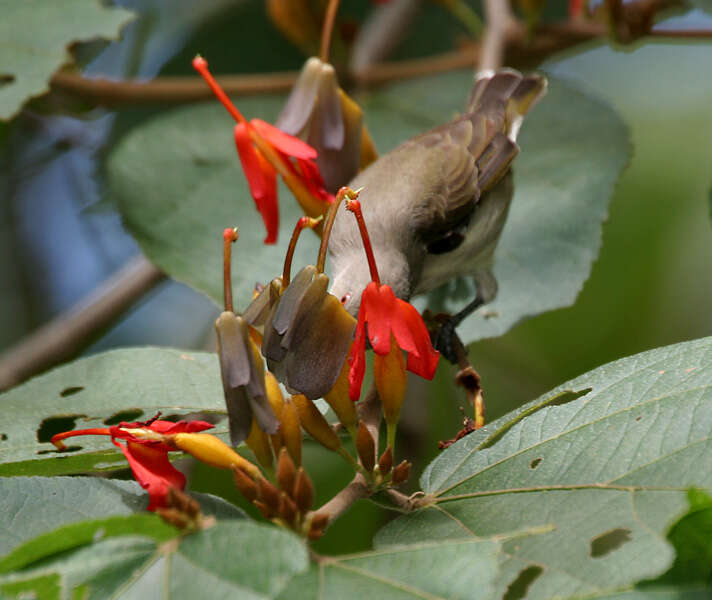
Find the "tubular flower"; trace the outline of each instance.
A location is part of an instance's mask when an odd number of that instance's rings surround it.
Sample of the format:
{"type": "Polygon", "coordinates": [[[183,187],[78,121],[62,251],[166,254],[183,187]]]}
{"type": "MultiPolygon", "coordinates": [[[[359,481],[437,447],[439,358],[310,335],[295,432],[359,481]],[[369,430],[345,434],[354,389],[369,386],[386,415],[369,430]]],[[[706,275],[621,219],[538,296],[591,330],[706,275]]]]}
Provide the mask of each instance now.
{"type": "Polygon", "coordinates": [[[324,188],[324,183],[314,160],[317,156],[316,150],[304,142],[259,119],[247,120],[232,103],[209,72],[207,62],[199,55],[191,62],[237,123],[234,130],[235,145],[253,198],[267,229],[266,244],[276,243],[279,223],[276,177],[278,172],[295,196],[308,216],[317,217],[326,211],[333,198],[324,188]]]}
{"type": "Polygon", "coordinates": [[[433,349],[428,331],[418,311],[407,302],[396,297],[390,286],[381,284],[359,201],[354,198],[347,201],[347,207],[356,217],[362,237],[371,273],[372,280],[367,286],[362,294],[354,342],[350,353],[349,392],[350,398],[355,401],[359,399],[365,370],[365,361],[366,339],[369,340],[377,357],[388,357],[392,352],[392,340],[400,350],[407,352],[406,369],[427,379],[433,379],[439,359],[439,353],[433,349]]]}
{"type": "Polygon", "coordinates": [[[60,433],[52,437],[51,442],[60,450],[66,449],[62,440],[72,437],[87,435],[109,435],[112,443],[120,449],[126,458],[136,480],[149,493],[149,503],[148,510],[153,511],[158,508],[167,506],[167,499],[170,488],[184,490],[186,481],[185,476],[172,466],[168,458],[168,452],[177,449],[169,443],[170,437],[179,434],[195,434],[214,426],[204,421],[185,421],[173,422],[155,419],[144,422],[122,423],[113,427],[77,430],[60,433]]]}

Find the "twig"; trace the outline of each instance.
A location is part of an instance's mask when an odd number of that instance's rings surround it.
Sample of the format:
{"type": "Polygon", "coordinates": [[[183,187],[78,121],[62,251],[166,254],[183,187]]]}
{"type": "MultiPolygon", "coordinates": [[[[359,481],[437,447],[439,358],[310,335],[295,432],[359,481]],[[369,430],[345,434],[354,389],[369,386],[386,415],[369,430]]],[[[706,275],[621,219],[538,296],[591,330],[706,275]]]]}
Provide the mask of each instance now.
{"type": "MultiPolygon", "coordinates": [[[[113,106],[127,104],[135,104],[182,103],[214,99],[213,94],[200,78],[191,76],[181,77],[160,77],[147,82],[129,81],[113,81],[104,79],[86,78],[76,73],[68,72],[58,72],[52,77],[51,84],[54,89],[78,95],[105,106],[113,106]]],[[[259,93],[282,92],[290,90],[294,84],[298,75],[296,71],[262,74],[248,74],[216,77],[218,82],[228,95],[233,96],[249,95],[259,93]]]]}
{"type": "Polygon", "coordinates": [[[496,70],[504,64],[504,56],[509,30],[516,26],[507,0],[484,0],[484,10],[486,22],[486,29],[483,38],[478,67],[479,71],[488,70],[496,70]]]}
{"type": "Polygon", "coordinates": [[[87,343],[95,332],[108,326],[133,304],[139,298],[163,279],[164,275],[143,256],[133,260],[91,294],[68,311],[43,326],[26,338],[0,355],[0,390],[6,389],[60,362],[76,355],[87,343]]]}
{"type": "Polygon", "coordinates": [[[361,474],[357,473],[351,482],[331,499],[314,512],[317,514],[324,514],[329,516],[329,525],[353,505],[357,501],[369,497],[372,493],[372,491],[361,474]]]}
{"type": "Polygon", "coordinates": [[[363,401],[358,406],[358,410],[361,421],[365,424],[373,438],[376,449],[378,450],[379,430],[381,419],[381,402],[374,383],[372,385],[363,401]]]}

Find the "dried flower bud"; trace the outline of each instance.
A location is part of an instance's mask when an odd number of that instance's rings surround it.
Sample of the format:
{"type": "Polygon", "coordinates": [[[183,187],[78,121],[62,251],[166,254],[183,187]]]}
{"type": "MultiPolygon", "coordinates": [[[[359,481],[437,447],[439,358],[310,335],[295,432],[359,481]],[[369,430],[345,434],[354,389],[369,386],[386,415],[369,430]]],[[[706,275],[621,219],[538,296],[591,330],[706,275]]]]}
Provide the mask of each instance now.
{"type": "Polygon", "coordinates": [[[293,89],[276,123],[280,129],[304,140],[317,150],[316,162],[328,191],[333,193],[353,179],[361,165],[363,136],[363,111],[339,86],[333,66],[314,57],[307,60],[293,89]]]}
{"type": "Polygon", "coordinates": [[[294,501],[283,491],[280,496],[278,515],[292,527],[296,522],[297,516],[297,507],[294,501]]]}
{"type": "Polygon", "coordinates": [[[376,452],[374,439],[366,426],[363,422],[359,422],[356,443],[357,450],[361,463],[367,472],[372,472],[375,465],[375,452],[376,452]]]}
{"type": "Polygon", "coordinates": [[[237,467],[233,469],[233,476],[235,485],[239,492],[250,502],[252,502],[258,498],[258,489],[254,480],[246,473],[241,469],[237,467]]]}
{"type": "Polygon", "coordinates": [[[169,442],[177,448],[191,455],[195,458],[213,467],[227,469],[238,467],[244,470],[254,478],[261,477],[261,473],[257,467],[240,455],[214,435],[202,433],[178,433],[166,437],[169,442]]]}
{"type": "Polygon", "coordinates": [[[393,469],[392,478],[392,482],[394,485],[398,485],[408,480],[411,466],[408,462],[404,460],[397,466],[393,469]]]}
{"type": "Polygon", "coordinates": [[[282,435],[282,440],[296,466],[301,465],[302,434],[298,412],[291,398],[285,400],[281,418],[280,430],[282,435]]]}
{"type": "Polygon", "coordinates": [[[287,449],[283,447],[280,451],[278,459],[276,476],[281,489],[291,495],[293,493],[297,471],[294,463],[287,449]]]}
{"type": "Polygon", "coordinates": [[[307,533],[307,538],[313,541],[320,539],[323,536],[324,530],[311,527],[307,533]]]}
{"type": "Polygon", "coordinates": [[[299,391],[309,398],[314,399],[322,397],[332,389],[340,373],[350,347],[356,322],[335,297],[327,292],[329,280],[326,275],[317,272],[316,267],[308,265],[295,276],[271,311],[265,322],[262,349],[271,372],[290,389],[299,391]]]}
{"type": "Polygon", "coordinates": [[[393,457],[392,450],[390,446],[388,446],[381,456],[378,463],[379,471],[383,476],[387,475],[391,471],[393,464],[393,457]]]}
{"type": "Polygon", "coordinates": [[[340,439],[326,420],[316,407],[312,401],[308,399],[303,395],[299,394],[292,397],[292,401],[299,415],[299,420],[303,428],[318,442],[328,449],[338,452],[342,447],[340,439]]]}
{"type": "Polygon", "coordinates": [[[314,501],[314,488],[312,483],[302,466],[297,471],[293,497],[300,512],[304,514],[311,509],[314,501]]]}
{"type": "Polygon", "coordinates": [[[278,427],[278,421],[266,397],[264,374],[263,369],[258,367],[254,351],[254,344],[249,338],[248,327],[245,321],[231,312],[225,311],[219,317],[216,322],[217,339],[223,387],[229,420],[231,442],[236,446],[246,439],[251,429],[253,413],[263,431],[274,434],[278,427]]]}

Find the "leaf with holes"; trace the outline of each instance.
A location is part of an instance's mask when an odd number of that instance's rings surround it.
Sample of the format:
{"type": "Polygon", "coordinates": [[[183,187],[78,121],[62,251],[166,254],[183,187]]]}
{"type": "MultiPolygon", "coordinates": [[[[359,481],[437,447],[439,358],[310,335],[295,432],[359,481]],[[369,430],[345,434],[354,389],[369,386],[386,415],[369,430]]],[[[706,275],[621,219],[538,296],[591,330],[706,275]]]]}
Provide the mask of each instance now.
{"type": "MultiPolygon", "coordinates": [[[[567,84],[552,80],[549,93],[525,121],[520,139],[522,151],[515,163],[515,197],[496,257],[495,270],[501,289],[487,320],[476,314],[464,322],[459,331],[465,342],[502,333],[524,317],[573,303],[599,249],[601,226],[614,183],[629,156],[630,148],[624,124],[607,105],[584,95],[567,84]]],[[[222,275],[221,232],[225,226],[239,225],[242,236],[235,249],[234,283],[238,306],[244,307],[257,280],[264,283],[281,272],[283,256],[292,227],[301,213],[285,189],[281,189],[281,225],[278,245],[263,246],[264,229],[240,169],[231,134],[232,120],[218,104],[189,107],[166,113],[127,134],[109,158],[109,184],[126,224],[145,252],[163,271],[209,295],[218,304],[222,302],[222,275]]],[[[368,125],[381,149],[387,151],[406,139],[451,119],[461,109],[471,85],[471,71],[440,75],[387,87],[361,97],[368,125]]],[[[460,279],[430,296],[431,307],[451,310],[462,306],[473,297],[472,284],[460,279]]],[[[284,100],[271,96],[240,98],[238,104],[246,116],[274,120],[284,100]]],[[[299,243],[294,263],[296,267],[316,261],[317,236],[305,235],[299,243]]]]}
{"type": "MultiPolygon", "coordinates": [[[[126,466],[125,459],[106,438],[90,436],[70,440],[68,451],[60,453],[48,442],[54,433],[79,428],[103,427],[124,421],[147,420],[160,411],[163,417],[176,420],[191,413],[215,413],[216,422],[224,416],[224,401],[217,358],[215,354],[186,352],[165,348],[132,348],[111,351],[75,361],[55,369],[1,395],[0,402],[3,407],[3,422],[0,426],[0,475],[55,475],[126,466]]],[[[221,432],[226,428],[218,427],[216,432],[221,432]]]]}
{"type": "Polygon", "coordinates": [[[41,0],[24,0],[20,2],[4,2],[0,24],[0,38],[3,50],[0,56],[0,121],[10,119],[21,107],[26,100],[46,92],[49,88],[49,80],[55,71],[72,60],[68,50],[73,43],[101,38],[116,38],[120,30],[132,17],[132,13],[121,8],[103,6],[99,0],[63,0],[59,2],[49,2],[41,0]]]}
{"type": "MultiPolygon", "coordinates": [[[[687,510],[687,488],[712,489],[712,382],[712,337],[646,352],[605,365],[558,388],[538,400],[462,439],[440,455],[423,474],[421,481],[426,496],[424,508],[390,523],[377,535],[377,548],[447,539],[474,539],[511,533],[526,527],[551,527],[550,533],[504,542],[493,598],[540,600],[586,597],[655,598],[654,591],[633,590],[634,583],[659,577],[672,566],[676,551],[665,537],[670,527],[687,510]]],[[[690,584],[690,595],[702,588],[699,581],[687,576],[666,582],[667,588],[690,584]]]]}

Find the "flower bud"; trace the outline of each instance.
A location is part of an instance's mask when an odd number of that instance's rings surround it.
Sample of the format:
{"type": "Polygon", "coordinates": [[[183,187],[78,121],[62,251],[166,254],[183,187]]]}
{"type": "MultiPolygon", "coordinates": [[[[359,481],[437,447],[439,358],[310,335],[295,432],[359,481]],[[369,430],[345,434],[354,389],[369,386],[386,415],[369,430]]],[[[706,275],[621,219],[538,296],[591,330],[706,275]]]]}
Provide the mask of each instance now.
{"type": "Polygon", "coordinates": [[[195,458],[213,467],[227,469],[238,467],[242,469],[254,478],[262,477],[258,468],[240,455],[214,435],[202,433],[178,433],[166,437],[175,447],[191,455],[195,458]]]}
{"type": "Polygon", "coordinates": [[[287,398],[284,403],[281,419],[280,429],[284,446],[288,451],[292,459],[297,466],[301,465],[302,434],[298,412],[291,398],[287,398]]]}
{"type": "Polygon", "coordinates": [[[358,417],[355,403],[349,398],[349,374],[350,368],[348,361],[344,361],[341,371],[333,387],[324,397],[325,400],[334,411],[342,425],[355,437],[358,421],[358,417]]]}
{"type": "Polygon", "coordinates": [[[402,403],[405,395],[406,387],[406,369],[402,351],[398,346],[392,334],[390,352],[385,355],[374,354],[374,380],[383,408],[386,423],[392,425],[398,422],[402,403]]]}
{"type": "Polygon", "coordinates": [[[361,463],[367,472],[372,472],[375,465],[375,443],[373,437],[363,422],[359,422],[359,424],[356,441],[356,447],[361,463]]]}
{"type": "Polygon", "coordinates": [[[411,466],[408,462],[404,460],[398,466],[393,469],[392,477],[392,481],[393,485],[398,485],[408,480],[411,466]]]}
{"type": "Polygon", "coordinates": [[[267,12],[270,19],[280,32],[307,55],[313,54],[318,50],[320,35],[320,26],[312,10],[309,0],[266,0],[267,12]]]}
{"type": "Polygon", "coordinates": [[[258,491],[257,486],[252,478],[244,471],[238,467],[233,469],[233,476],[235,485],[239,492],[250,502],[252,502],[258,498],[258,491]]]}
{"type": "Polygon", "coordinates": [[[268,505],[263,502],[259,500],[253,500],[253,504],[258,508],[265,519],[270,520],[274,517],[274,513],[268,505]]]}
{"type": "Polygon", "coordinates": [[[279,498],[280,494],[278,489],[271,483],[265,479],[263,478],[257,480],[257,484],[259,499],[267,506],[273,514],[278,512],[279,508],[279,498]]]}
{"type": "Polygon", "coordinates": [[[287,449],[283,447],[280,451],[277,464],[277,473],[276,471],[277,480],[281,489],[291,495],[293,493],[297,471],[294,463],[287,449]]]}
{"type": "Polygon", "coordinates": [[[304,514],[310,510],[314,501],[314,488],[312,483],[302,466],[297,471],[293,497],[300,512],[304,514]]]}
{"type": "Polygon", "coordinates": [[[261,429],[255,419],[253,418],[251,430],[245,441],[250,450],[252,451],[259,464],[265,469],[271,469],[273,465],[273,453],[269,438],[261,429]]]}
{"type": "Polygon", "coordinates": [[[275,415],[280,422],[280,428],[275,434],[269,435],[275,455],[283,445],[281,419],[284,402],[283,395],[279,383],[275,377],[271,372],[267,371],[265,374],[265,384],[267,396],[269,402],[275,415]]]}
{"type": "Polygon", "coordinates": [[[299,420],[303,428],[318,442],[328,449],[337,452],[342,448],[340,439],[326,420],[316,407],[312,401],[308,399],[303,395],[299,394],[292,397],[292,401],[299,415],[299,420]]]}
{"type": "Polygon", "coordinates": [[[381,456],[378,464],[379,472],[384,476],[388,474],[391,470],[393,465],[393,456],[392,451],[390,446],[388,446],[381,456]]]}
{"type": "Polygon", "coordinates": [[[310,529],[322,531],[326,528],[329,522],[329,515],[327,514],[317,512],[312,515],[310,523],[310,529]]]}
{"type": "Polygon", "coordinates": [[[197,500],[196,500],[183,491],[173,487],[168,490],[167,499],[167,506],[174,508],[194,519],[200,515],[200,506],[197,500]]]}
{"type": "Polygon", "coordinates": [[[186,529],[195,522],[186,514],[175,508],[168,508],[158,507],[155,512],[167,523],[174,526],[179,529],[182,530],[186,529]]]}
{"type": "Polygon", "coordinates": [[[296,523],[297,515],[297,507],[294,501],[283,491],[280,495],[279,508],[278,514],[286,523],[292,526],[296,523]]]}

